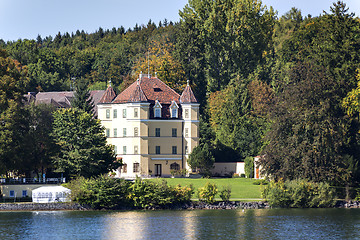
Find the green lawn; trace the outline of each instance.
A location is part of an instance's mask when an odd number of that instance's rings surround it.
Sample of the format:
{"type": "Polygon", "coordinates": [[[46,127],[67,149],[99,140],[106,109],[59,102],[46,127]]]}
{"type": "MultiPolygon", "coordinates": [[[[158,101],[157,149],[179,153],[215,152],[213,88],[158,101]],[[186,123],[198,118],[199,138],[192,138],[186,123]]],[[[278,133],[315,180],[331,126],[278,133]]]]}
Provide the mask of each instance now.
{"type": "MultiPolygon", "coordinates": [[[[224,185],[230,185],[232,190],[231,195],[231,200],[260,200],[261,198],[260,185],[253,185],[254,180],[250,179],[242,178],[225,178],[205,179],[201,178],[197,179],[187,178],[162,178],[166,180],[169,185],[175,185],[179,184],[183,186],[192,184],[194,186],[195,190],[199,188],[204,186],[208,182],[216,184],[220,191],[224,185]]],[[[196,194],[194,194],[194,199],[196,199],[196,194]]],[[[221,200],[218,197],[217,200],[221,200]]]]}

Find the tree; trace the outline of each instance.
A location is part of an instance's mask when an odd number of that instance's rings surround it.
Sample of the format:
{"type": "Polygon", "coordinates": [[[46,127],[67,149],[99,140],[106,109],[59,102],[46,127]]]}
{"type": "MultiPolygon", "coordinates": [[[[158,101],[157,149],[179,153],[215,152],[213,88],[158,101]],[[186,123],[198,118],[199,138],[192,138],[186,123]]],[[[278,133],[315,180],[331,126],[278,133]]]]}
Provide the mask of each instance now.
{"type": "Polygon", "coordinates": [[[245,174],[247,178],[253,178],[254,176],[254,157],[249,156],[244,159],[245,165],[245,174]]]}
{"type": "MultiPolygon", "coordinates": [[[[197,59],[205,58],[205,71],[208,91],[212,92],[224,89],[231,80],[240,75],[245,77],[255,69],[258,63],[262,61],[263,55],[268,49],[272,37],[275,13],[272,9],[268,10],[263,6],[261,2],[253,0],[221,0],[217,1],[209,0],[189,0],[189,2],[180,13],[182,28],[188,27],[190,33],[194,35],[194,41],[185,42],[181,40],[180,44],[195,44],[190,47],[185,47],[196,51],[188,52],[184,52],[184,55],[195,53],[197,59]],[[196,50],[196,46],[201,49],[196,50]]],[[[192,59],[188,55],[185,59],[192,59]]]]}
{"type": "Polygon", "coordinates": [[[27,166],[23,163],[26,159],[26,154],[24,154],[23,148],[26,142],[24,136],[26,136],[29,130],[29,126],[26,120],[26,112],[22,106],[22,100],[26,85],[28,82],[26,69],[21,66],[18,62],[10,58],[4,50],[0,49],[0,173],[7,173],[10,171],[15,171],[24,172],[27,166]]]}
{"type": "Polygon", "coordinates": [[[253,113],[248,88],[248,84],[240,80],[232,82],[226,89],[210,94],[209,107],[210,123],[215,133],[217,142],[217,148],[222,153],[215,155],[221,158],[228,155],[226,153],[232,150],[235,154],[228,156],[232,159],[223,159],[226,161],[236,161],[243,160],[245,157],[258,155],[262,146],[262,138],[266,124],[264,120],[253,115],[253,113]]]}
{"type": "Polygon", "coordinates": [[[76,90],[74,96],[74,98],[71,103],[72,107],[80,109],[92,115],[93,115],[94,108],[93,99],[90,95],[86,81],[82,78],[78,80],[76,84],[76,90]]]}
{"type": "Polygon", "coordinates": [[[53,121],[53,117],[52,115],[56,108],[51,105],[47,104],[42,104],[36,105],[32,103],[26,107],[28,114],[28,121],[30,127],[26,147],[24,150],[26,153],[26,157],[28,164],[29,169],[33,171],[38,172],[45,173],[44,170],[48,174],[52,167],[52,158],[57,154],[58,148],[51,134],[52,130],[53,121]]]}
{"type": "Polygon", "coordinates": [[[171,54],[173,50],[173,44],[166,39],[162,39],[159,41],[152,41],[148,50],[147,54],[142,57],[134,64],[133,69],[137,74],[141,72],[146,73],[149,71],[152,73],[157,72],[157,76],[163,81],[170,87],[178,92],[182,92],[186,85],[186,80],[184,71],[181,65],[171,54]]]}
{"type": "Polygon", "coordinates": [[[211,149],[207,143],[205,143],[194,148],[190,155],[189,154],[188,164],[189,164],[191,168],[195,168],[198,169],[199,173],[206,176],[210,176],[212,172],[210,172],[213,167],[215,160],[213,155],[211,149]]]}
{"type": "Polygon", "coordinates": [[[276,99],[270,117],[272,125],[266,137],[268,144],[265,148],[260,163],[267,174],[275,179],[290,179],[305,178],[317,182],[322,181],[341,184],[355,180],[358,176],[358,169],[353,168],[358,164],[360,153],[358,143],[359,124],[345,116],[339,103],[342,90],[340,86],[337,90],[333,86],[337,83],[332,77],[326,74],[322,67],[315,64],[299,63],[292,69],[290,77],[292,81],[276,99]]]}
{"type": "Polygon", "coordinates": [[[59,154],[53,158],[53,162],[58,171],[63,172],[69,176],[82,176],[87,177],[96,176],[118,168],[121,164],[121,162],[117,161],[112,146],[106,144],[106,138],[104,133],[104,129],[101,125],[99,120],[94,119],[91,114],[76,108],[72,108],[70,109],[60,109],[54,113],[53,135],[56,143],[60,149],[59,154]]]}

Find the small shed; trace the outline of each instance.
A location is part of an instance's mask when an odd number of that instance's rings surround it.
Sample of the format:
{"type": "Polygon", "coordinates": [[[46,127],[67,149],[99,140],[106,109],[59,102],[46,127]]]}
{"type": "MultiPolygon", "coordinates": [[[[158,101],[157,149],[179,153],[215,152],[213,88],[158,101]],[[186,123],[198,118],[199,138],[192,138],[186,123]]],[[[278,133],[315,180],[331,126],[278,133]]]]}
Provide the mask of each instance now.
{"type": "Polygon", "coordinates": [[[40,203],[61,202],[65,202],[70,201],[70,197],[69,196],[71,192],[71,190],[62,186],[44,186],[33,190],[32,193],[32,201],[35,202],[40,203]]]}

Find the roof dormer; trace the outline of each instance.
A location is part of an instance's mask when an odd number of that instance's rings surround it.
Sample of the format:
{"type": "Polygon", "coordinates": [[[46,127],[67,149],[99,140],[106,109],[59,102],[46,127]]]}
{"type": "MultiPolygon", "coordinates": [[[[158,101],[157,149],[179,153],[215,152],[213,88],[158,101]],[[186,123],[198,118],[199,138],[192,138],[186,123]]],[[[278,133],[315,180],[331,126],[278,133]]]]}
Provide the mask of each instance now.
{"type": "Polygon", "coordinates": [[[173,100],[170,106],[171,116],[171,118],[178,118],[178,108],[179,108],[177,103],[173,100]]]}
{"type": "Polygon", "coordinates": [[[157,118],[161,118],[162,114],[161,113],[162,106],[158,100],[156,100],[155,103],[154,108],[153,106],[154,112],[154,117],[157,118]]]}

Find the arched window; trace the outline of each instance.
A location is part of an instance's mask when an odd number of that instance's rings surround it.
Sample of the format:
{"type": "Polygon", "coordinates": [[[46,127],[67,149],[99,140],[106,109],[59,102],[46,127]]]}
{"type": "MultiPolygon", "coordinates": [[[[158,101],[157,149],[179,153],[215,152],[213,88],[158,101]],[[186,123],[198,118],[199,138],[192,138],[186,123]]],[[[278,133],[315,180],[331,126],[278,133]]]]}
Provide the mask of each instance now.
{"type": "Polygon", "coordinates": [[[174,163],[170,164],[170,170],[180,170],[180,165],[177,163],[174,163]]]}

